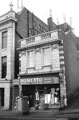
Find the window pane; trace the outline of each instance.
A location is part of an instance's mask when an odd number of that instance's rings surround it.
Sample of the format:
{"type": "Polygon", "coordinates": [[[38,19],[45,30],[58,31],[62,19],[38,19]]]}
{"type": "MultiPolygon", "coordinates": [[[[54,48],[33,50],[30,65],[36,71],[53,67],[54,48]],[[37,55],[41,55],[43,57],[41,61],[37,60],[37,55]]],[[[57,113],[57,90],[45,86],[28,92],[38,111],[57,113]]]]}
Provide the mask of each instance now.
{"type": "Polygon", "coordinates": [[[21,58],[21,72],[24,73],[26,72],[26,55],[22,55],[21,58]]]}
{"type": "Polygon", "coordinates": [[[41,52],[36,52],[36,69],[41,69],[41,52]]]}
{"type": "Polygon", "coordinates": [[[35,52],[32,51],[28,52],[28,67],[34,67],[34,53],[35,52]]]}
{"type": "Polygon", "coordinates": [[[44,65],[50,65],[50,48],[45,48],[44,51],[44,65]]]}
{"type": "Polygon", "coordinates": [[[7,48],[7,31],[6,31],[2,33],[2,48],[7,48]]]}
{"type": "Polygon", "coordinates": [[[59,70],[60,68],[59,53],[59,50],[57,46],[56,48],[52,50],[52,58],[53,70],[59,70]]]}
{"type": "Polygon", "coordinates": [[[5,78],[6,77],[7,69],[7,57],[2,57],[2,78],[5,78]]]}

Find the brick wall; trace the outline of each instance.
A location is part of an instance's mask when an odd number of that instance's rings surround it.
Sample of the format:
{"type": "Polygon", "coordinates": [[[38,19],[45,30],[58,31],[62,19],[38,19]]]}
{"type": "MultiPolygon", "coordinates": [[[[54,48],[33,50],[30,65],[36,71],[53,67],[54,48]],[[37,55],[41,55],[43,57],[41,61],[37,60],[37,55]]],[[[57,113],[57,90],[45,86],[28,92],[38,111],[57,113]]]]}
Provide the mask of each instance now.
{"type": "Polygon", "coordinates": [[[75,88],[76,90],[79,86],[79,60],[77,59],[78,53],[77,55],[77,50],[76,46],[77,42],[77,37],[71,32],[69,32],[66,36],[65,33],[62,31],[60,31],[59,34],[59,38],[62,39],[63,39],[64,49],[65,64],[65,71],[66,83],[66,87],[68,100],[69,102],[70,97],[69,97],[73,92],[74,94],[75,88]]]}
{"type": "MultiPolygon", "coordinates": [[[[36,30],[38,31],[38,33],[42,33],[44,31],[40,30],[39,25],[41,25],[41,27],[45,28],[46,31],[48,31],[48,26],[44,22],[34,15],[33,13],[30,12],[29,10],[26,9],[26,8],[23,8],[22,12],[20,13],[18,21],[17,21],[17,30],[19,34],[24,38],[27,37],[28,30],[27,27],[28,27],[28,24],[29,24],[29,28],[31,28],[32,29],[33,28],[33,31],[36,30]],[[27,17],[29,17],[28,19],[27,17]],[[28,20],[30,20],[28,21],[28,20]],[[29,23],[28,22],[29,22],[29,23]]],[[[34,34],[33,35],[34,35],[34,34]]]]}

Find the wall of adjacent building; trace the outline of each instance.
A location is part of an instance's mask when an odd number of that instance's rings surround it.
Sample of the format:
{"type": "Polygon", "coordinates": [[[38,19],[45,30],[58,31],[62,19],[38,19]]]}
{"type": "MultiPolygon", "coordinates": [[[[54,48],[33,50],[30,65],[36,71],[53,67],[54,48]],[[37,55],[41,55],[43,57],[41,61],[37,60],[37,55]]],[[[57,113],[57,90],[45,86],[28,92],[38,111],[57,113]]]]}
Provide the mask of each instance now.
{"type": "Polygon", "coordinates": [[[24,38],[34,35],[42,33],[46,31],[48,31],[48,27],[47,24],[45,24],[42,20],[35,16],[35,15],[25,8],[23,8],[23,9],[19,15],[19,17],[17,18],[19,18],[17,22],[17,28],[16,28],[19,34],[24,38]],[[32,33],[30,36],[30,32],[32,31],[32,33]]]}
{"type": "Polygon", "coordinates": [[[14,64],[15,60],[15,22],[14,22],[10,20],[8,21],[7,21],[4,23],[0,24],[0,89],[4,89],[4,107],[5,109],[9,109],[10,105],[10,94],[11,82],[14,78],[15,70],[14,64]],[[6,75],[6,77],[4,78],[2,78],[2,61],[1,63],[2,57],[6,57],[5,56],[7,57],[7,68],[6,72],[7,70],[6,75]],[[7,48],[4,48],[3,50],[2,45],[2,32],[5,32],[3,31],[7,31],[7,48]]]}
{"type": "Polygon", "coordinates": [[[68,104],[71,98],[72,100],[71,96],[73,93],[73,97],[77,88],[78,90],[79,86],[79,63],[77,49],[76,44],[77,46],[77,38],[73,33],[71,30],[70,32],[66,34],[62,31],[63,32],[59,32],[60,39],[63,39],[64,49],[65,64],[65,70],[66,84],[66,88],[67,92],[68,104]]]}
{"type": "MultiPolygon", "coordinates": [[[[15,33],[12,31],[15,29],[15,25],[11,22],[10,22],[6,24],[4,24],[4,25],[0,27],[0,58],[6,56],[7,56],[7,67],[8,65],[7,70],[7,76],[6,76],[9,81],[11,79],[14,78],[14,51],[15,45],[14,47],[15,43],[14,45],[15,33]],[[3,49],[2,48],[2,32],[7,30],[7,48],[3,49]]],[[[0,70],[0,79],[1,77],[2,71],[0,70]]],[[[0,69],[1,69],[2,68],[0,63],[0,69]]],[[[0,62],[1,64],[1,59],[0,62]]]]}

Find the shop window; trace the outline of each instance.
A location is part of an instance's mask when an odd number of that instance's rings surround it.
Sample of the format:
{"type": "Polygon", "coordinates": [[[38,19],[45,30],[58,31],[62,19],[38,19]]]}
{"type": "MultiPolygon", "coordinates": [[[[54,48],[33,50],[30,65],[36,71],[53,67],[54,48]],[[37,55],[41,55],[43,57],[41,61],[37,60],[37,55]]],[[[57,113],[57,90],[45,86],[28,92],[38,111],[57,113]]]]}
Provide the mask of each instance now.
{"type": "Polygon", "coordinates": [[[28,68],[34,67],[34,51],[29,51],[28,54],[28,68]]]}
{"type": "Polygon", "coordinates": [[[51,61],[50,53],[50,51],[51,53],[50,48],[44,48],[43,51],[43,57],[44,55],[43,60],[43,65],[45,66],[50,65],[50,59],[51,61]]]}
{"type": "Polygon", "coordinates": [[[7,48],[7,31],[3,32],[2,33],[2,49],[7,48]]]}
{"type": "Polygon", "coordinates": [[[5,56],[6,57],[2,57],[2,78],[6,78],[7,70],[7,57],[5,56]]]}

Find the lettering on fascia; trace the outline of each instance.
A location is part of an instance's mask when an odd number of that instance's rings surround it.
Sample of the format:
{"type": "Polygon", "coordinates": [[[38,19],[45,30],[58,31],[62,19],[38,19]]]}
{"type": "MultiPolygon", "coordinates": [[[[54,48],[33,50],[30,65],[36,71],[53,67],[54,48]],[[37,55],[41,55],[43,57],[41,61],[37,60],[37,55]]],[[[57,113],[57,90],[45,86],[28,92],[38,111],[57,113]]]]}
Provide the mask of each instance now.
{"type": "Polygon", "coordinates": [[[30,83],[30,79],[27,79],[27,82],[30,83]]]}
{"type": "Polygon", "coordinates": [[[42,78],[30,78],[26,80],[28,83],[42,83],[42,78]]]}

